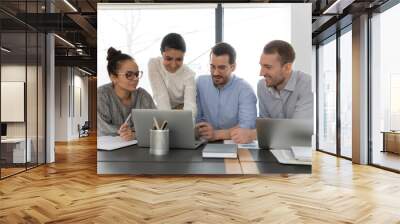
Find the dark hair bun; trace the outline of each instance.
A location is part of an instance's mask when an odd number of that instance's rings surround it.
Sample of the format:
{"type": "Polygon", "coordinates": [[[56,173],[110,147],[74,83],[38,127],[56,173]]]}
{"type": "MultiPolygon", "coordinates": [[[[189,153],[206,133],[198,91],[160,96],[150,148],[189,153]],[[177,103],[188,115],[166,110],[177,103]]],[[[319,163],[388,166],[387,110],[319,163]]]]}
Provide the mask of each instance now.
{"type": "Polygon", "coordinates": [[[110,47],[107,52],[107,59],[108,63],[107,64],[107,68],[109,75],[116,74],[120,62],[122,61],[129,60],[133,60],[133,59],[130,55],[123,53],[119,50],[114,49],[116,48],[110,47]]]}
{"type": "Polygon", "coordinates": [[[117,56],[122,54],[120,50],[116,50],[115,48],[111,47],[110,47],[107,52],[107,61],[110,61],[111,60],[117,56]]]}

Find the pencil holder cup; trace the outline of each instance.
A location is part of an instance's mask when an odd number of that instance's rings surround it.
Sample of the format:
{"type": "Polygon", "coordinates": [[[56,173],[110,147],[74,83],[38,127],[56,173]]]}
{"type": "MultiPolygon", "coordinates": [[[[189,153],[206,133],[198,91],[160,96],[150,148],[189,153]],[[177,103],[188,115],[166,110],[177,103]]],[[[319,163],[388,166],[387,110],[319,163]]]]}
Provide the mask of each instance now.
{"type": "Polygon", "coordinates": [[[169,129],[161,130],[157,130],[151,129],[150,132],[150,154],[155,155],[164,155],[168,154],[169,150],[169,129]]]}

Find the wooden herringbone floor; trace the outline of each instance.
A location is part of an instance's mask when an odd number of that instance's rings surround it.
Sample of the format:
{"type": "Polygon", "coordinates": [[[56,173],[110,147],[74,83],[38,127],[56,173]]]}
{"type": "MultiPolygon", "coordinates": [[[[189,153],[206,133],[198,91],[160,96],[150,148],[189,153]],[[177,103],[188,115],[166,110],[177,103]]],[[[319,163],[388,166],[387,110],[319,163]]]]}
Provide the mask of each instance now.
{"type": "Polygon", "coordinates": [[[56,163],[40,167],[7,179],[0,181],[0,223],[211,223],[382,223],[400,223],[400,175],[382,170],[373,167],[354,165],[349,161],[321,153],[315,153],[314,158],[312,175],[301,175],[243,176],[234,177],[212,176],[167,177],[101,176],[96,175],[96,154],[95,139],[91,137],[67,144],[57,144],[56,163]]]}

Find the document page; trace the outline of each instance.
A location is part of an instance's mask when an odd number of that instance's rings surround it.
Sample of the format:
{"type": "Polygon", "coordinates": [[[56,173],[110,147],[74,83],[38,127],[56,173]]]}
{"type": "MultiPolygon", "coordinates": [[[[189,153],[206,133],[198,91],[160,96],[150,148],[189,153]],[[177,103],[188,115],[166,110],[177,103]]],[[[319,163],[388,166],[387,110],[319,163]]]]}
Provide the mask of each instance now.
{"type": "Polygon", "coordinates": [[[127,141],[123,140],[120,136],[99,136],[97,139],[97,148],[103,150],[112,150],[129,146],[137,144],[137,140],[127,141]]]}
{"type": "MultiPolygon", "coordinates": [[[[250,143],[246,144],[237,144],[238,145],[238,148],[253,149],[260,149],[258,143],[258,142],[259,141],[255,140],[250,143]]],[[[236,144],[236,143],[232,140],[224,140],[224,144],[236,144]]]]}

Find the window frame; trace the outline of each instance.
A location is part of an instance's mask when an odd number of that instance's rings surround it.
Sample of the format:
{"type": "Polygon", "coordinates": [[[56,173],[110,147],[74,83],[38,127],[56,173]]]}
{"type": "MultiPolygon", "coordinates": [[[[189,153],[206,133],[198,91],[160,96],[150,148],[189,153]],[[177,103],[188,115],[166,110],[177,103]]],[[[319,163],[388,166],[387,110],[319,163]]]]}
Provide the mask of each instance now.
{"type": "Polygon", "coordinates": [[[335,30],[337,31],[324,39],[320,40],[316,45],[316,84],[315,82],[317,92],[316,97],[316,150],[320,152],[326,153],[341,158],[348,160],[352,160],[352,158],[342,155],[341,148],[341,115],[340,117],[341,109],[340,107],[341,99],[340,95],[341,91],[340,87],[341,81],[341,66],[340,62],[341,58],[340,51],[340,42],[341,36],[347,33],[352,31],[352,23],[348,23],[345,27],[335,30]],[[336,102],[336,153],[329,152],[319,147],[320,144],[319,139],[320,139],[319,132],[319,124],[320,120],[319,115],[319,102],[320,104],[319,94],[318,94],[320,90],[319,81],[320,76],[319,71],[319,53],[318,48],[319,50],[320,45],[328,43],[332,41],[336,41],[336,102]]]}

